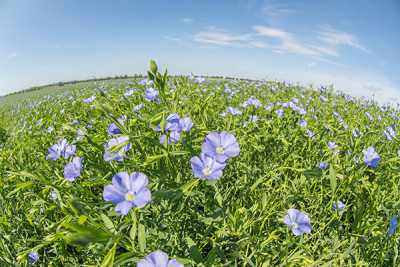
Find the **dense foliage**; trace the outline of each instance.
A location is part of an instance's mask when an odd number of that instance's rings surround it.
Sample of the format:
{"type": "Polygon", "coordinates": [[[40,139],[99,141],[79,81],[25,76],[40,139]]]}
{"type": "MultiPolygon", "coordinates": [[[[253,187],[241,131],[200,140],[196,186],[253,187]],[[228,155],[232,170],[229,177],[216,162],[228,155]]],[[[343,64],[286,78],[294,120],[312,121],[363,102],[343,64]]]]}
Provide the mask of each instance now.
{"type": "MultiPolygon", "coordinates": [[[[0,125],[6,129],[0,133],[0,192],[0,264],[8,266],[32,264],[40,266],[135,266],[138,261],[153,251],[161,250],[186,266],[364,266],[397,266],[400,235],[395,231],[400,207],[400,147],[396,132],[399,122],[399,112],[394,108],[356,99],[321,87],[317,90],[274,81],[247,81],[231,79],[205,79],[193,76],[168,78],[167,73],[161,74],[153,62],[146,80],[134,79],[109,82],[77,84],[58,90],[47,96],[40,95],[9,104],[2,100],[0,125]],[[140,187],[151,191],[151,201],[139,207],[131,206],[124,216],[116,212],[116,204],[107,197],[105,187],[112,185],[112,177],[123,172],[130,174],[137,172],[146,175],[149,183],[140,187]],[[225,131],[235,137],[240,147],[240,154],[215,164],[224,164],[222,177],[206,179],[211,169],[196,171],[193,158],[199,156],[210,133],[220,133],[225,131]],[[300,230],[298,221],[288,217],[288,211],[310,221],[300,230]],[[171,129],[180,126],[180,118],[190,118],[194,127],[171,129]],[[118,139],[115,147],[110,140],[127,136],[129,141],[118,139]]],[[[136,199],[133,193],[126,193],[125,201],[136,199]]]]}

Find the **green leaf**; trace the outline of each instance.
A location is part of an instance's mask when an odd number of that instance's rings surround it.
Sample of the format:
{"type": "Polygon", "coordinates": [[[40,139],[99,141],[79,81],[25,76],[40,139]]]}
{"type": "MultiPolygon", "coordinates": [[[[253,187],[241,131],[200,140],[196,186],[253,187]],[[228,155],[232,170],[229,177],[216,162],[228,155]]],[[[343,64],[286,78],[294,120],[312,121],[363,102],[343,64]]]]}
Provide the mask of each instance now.
{"type": "Polygon", "coordinates": [[[84,224],[87,220],[87,216],[83,215],[81,215],[78,220],[79,225],[80,224],[84,224]]]}
{"type": "Polygon", "coordinates": [[[100,266],[101,267],[112,267],[114,263],[115,254],[116,250],[116,243],[114,243],[113,247],[111,249],[107,254],[103,260],[103,261],[100,266]]]}
{"type": "Polygon", "coordinates": [[[132,209],[131,213],[132,221],[132,226],[129,232],[129,234],[131,241],[133,247],[135,242],[137,230],[137,220],[135,212],[134,213],[132,209]]]}
{"type": "Polygon", "coordinates": [[[139,248],[142,253],[145,251],[146,247],[146,237],[145,228],[143,224],[139,224],[138,227],[138,240],[139,248]]]}
{"type": "Polygon", "coordinates": [[[104,224],[109,231],[114,234],[116,233],[116,230],[114,225],[110,218],[104,214],[101,214],[100,216],[104,223],[104,224]]]}
{"type": "Polygon", "coordinates": [[[333,167],[331,163],[329,170],[329,174],[331,189],[333,193],[335,192],[337,184],[337,179],[336,172],[333,167]]]}

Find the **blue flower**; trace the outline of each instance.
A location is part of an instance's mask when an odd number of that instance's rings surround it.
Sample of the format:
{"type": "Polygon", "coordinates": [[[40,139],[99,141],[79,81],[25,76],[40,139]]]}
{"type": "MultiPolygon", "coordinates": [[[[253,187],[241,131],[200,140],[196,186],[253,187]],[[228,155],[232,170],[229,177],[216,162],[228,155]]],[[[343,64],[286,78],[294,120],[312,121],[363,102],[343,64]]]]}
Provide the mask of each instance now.
{"type": "Polygon", "coordinates": [[[178,261],[174,259],[170,260],[167,254],[161,251],[156,251],[149,254],[149,255],[142,259],[137,263],[137,267],[183,267],[184,265],[179,263],[178,261]]]}
{"type": "Polygon", "coordinates": [[[253,107],[258,108],[262,106],[262,104],[258,99],[253,96],[251,96],[248,100],[244,101],[240,106],[245,108],[249,106],[255,106],[253,107]]]}
{"type": "Polygon", "coordinates": [[[68,144],[67,140],[66,139],[62,139],[48,149],[48,154],[46,158],[48,160],[56,160],[60,157],[62,156],[66,159],[75,154],[76,148],[76,147],[77,146],[68,144]]]}
{"type": "Polygon", "coordinates": [[[73,181],[78,177],[81,175],[82,165],[82,159],[79,157],[74,157],[73,160],[64,167],[64,176],[65,180],[69,181],[73,181]]]}
{"type": "Polygon", "coordinates": [[[326,170],[328,167],[328,163],[327,163],[323,161],[322,160],[319,164],[320,171],[321,170],[326,170]]]}
{"type": "Polygon", "coordinates": [[[398,216],[393,215],[395,216],[391,216],[393,217],[391,218],[389,227],[388,232],[388,236],[392,236],[396,231],[398,222],[397,217],[398,216]]]}
{"type": "Polygon", "coordinates": [[[276,113],[279,118],[282,118],[284,115],[284,111],[282,109],[278,109],[277,111],[276,109],[276,113]]]}
{"type": "Polygon", "coordinates": [[[339,200],[334,202],[333,201],[332,208],[335,210],[343,210],[345,208],[345,204],[339,200]]]}
{"type": "Polygon", "coordinates": [[[104,160],[107,161],[115,160],[118,161],[122,161],[126,154],[126,152],[130,150],[132,146],[129,142],[129,137],[127,136],[119,136],[119,137],[109,140],[105,146],[104,160]]]}
{"type": "Polygon", "coordinates": [[[39,260],[39,254],[35,251],[33,251],[29,253],[28,257],[29,263],[34,264],[39,260]]]}
{"type": "Polygon", "coordinates": [[[113,176],[112,180],[112,184],[105,186],[103,193],[103,197],[105,201],[109,201],[116,205],[115,210],[118,214],[127,215],[131,208],[141,208],[145,206],[151,199],[151,193],[148,187],[148,179],[146,175],[142,173],[138,172],[134,172],[130,174],[126,172],[120,172],[113,176]]]}
{"type": "Polygon", "coordinates": [[[150,88],[145,91],[145,100],[152,102],[158,102],[159,100],[159,92],[156,90],[152,88],[150,88]]]}
{"type": "Polygon", "coordinates": [[[381,159],[379,155],[375,150],[373,147],[369,147],[365,150],[363,150],[364,157],[364,161],[366,165],[372,168],[376,168],[377,167],[380,160],[381,159]]]}
{"type": "Polygon", "coordinates": [[[136,89],[131,88],[129,89],[128,89],[124,95],[127,97],[131,96],[138,90],[136,89]]]}
{"type": "Polygon", "coordinates": [[[140,111],[140,110],[144,108],[144,104],[142,103],[141,103],[137,105],[133,108],[133,112],[137,112],[136,113],[140,111]]]}
{"type": "Polygon", "coordinates": [[[108,127],[107,131],[109,135],[112,135],[121,134],[121,130],[119,128],[115,123],[111,123],[108,127]]]}
{"type": "Polygon", "coordinates": [[[139,81],[139,84],[144,86],[148,85],[152,85],[153,83],[153,81],[151,80],[145,79],[141,79],[143,80],[139,81]]]}
{"type": "Polygon", "coordinates": [[[180,133],[177,131],[172,131],[170,134],[170,139],[169,137],[170,142],[175,143],[177,143],[180,139],[180,133]]]}
{"type": "Polygon", "coordinates": [[[189,132],[193,126],[193,122],[192,122],[191,118],[187,117],[183,118],[182,117],[179,121],[180,130],[184,132],[189,132]]]}
{"type": "Polygon", "coordinates": [[[240,110],[234,107],[229,106],[229,108],[228,106],[226,112],[229,113],[234,116],[239,115],[243,114],[242,113],[240,110]]]}
{"type": "Polygon", "coordinates": [[[337,145],[335,142],[331,141],[329,142],[328,143],[328,148],[331,150],[336,150],[338,146],[337,145]]]}
{"type": "Polygon", "coordinates": [[[177,113],[173,113],[169,115],[168,115],[166,119],[166,123],[165,130],[168,131],[178,131],[178,133],[181,129],[180,128],[180,118],[178,114],[177,113]]]}
{"type": "Polygon", "coordinates": [[[202,153],[214,158],[219,162],[224,163],[227,159],[238,156],[240,153],[240,148],[238,143],[235,137],[231,134],[224,131],[220,133],[216,132],[212,132],[207,135],[205,141],[202,145],[202,153]]]}
{"type": "Polygon", "coordinates": [[[305,233],[310,233],[312,229],[308,215],[296,209],[289,209],[287,214],[284,218],[284,223],[292,230],[293,234],[297,236],[302,235],[305,233]]]}
{"type": "Polygon", "coordinates": [[[83,102],[87,103],[91,103],[96,99],[96,95],[95,97],[94,95],[90,97],[83,100],[83,102]]]}
{"type": "Polygon", "coordinates": [[[385,136],[387,140],[391,141],[392,140],[396,137],[396,133],[393,128],[394,127],[389,126],[385,128],[384,133],[385,136]]]}
{"type": "Polygon", "coordinates": [[[307,121],[303,119],[301,119],[299,123],[299,124],[301,128],[305,128],[307,125],[307,121]]]}
{"type": "Polygon", "coordinates": [[[207,155],[201,152],[200,157],[195,156],[191,158],[191,163],[192,169],[194,176],[201,179],[212,180],[218,180],[223,174],[223,169],[225,168],[225,164],[224,163],[220,163],[214,158],[207,155]]]}

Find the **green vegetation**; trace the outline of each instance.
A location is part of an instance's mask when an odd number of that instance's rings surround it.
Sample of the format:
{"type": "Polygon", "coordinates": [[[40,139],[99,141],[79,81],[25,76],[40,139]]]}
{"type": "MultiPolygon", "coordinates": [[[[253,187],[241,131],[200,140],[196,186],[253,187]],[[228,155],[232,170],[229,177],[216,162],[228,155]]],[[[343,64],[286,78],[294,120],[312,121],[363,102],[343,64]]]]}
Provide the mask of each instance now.
{"type": "Polygon", "coordinates": [[[68,84],[5,97],[0,102],[0,266],[28,266],[28,254],[36,250],[40,256],[35,266],[135,266],[137,261],[155,250],[162,250],[186,266],[399,266],[399,232],[391,236],[387,233],[391,217],[400,213],[400,171],[399,139],[388,140],[383,133],[388,126],[398,130],[399,113],[396,109],[358,100],[323,88],[318,90],[272,81],[266,82],[229,79],[196,79],[192,77],[169,77],[153,64],[148,77],[156,81],[151,85],[141,85],[138,78],[68,84]],[[214,182],[194,178],[190,162],[191,158],[198,155],[207,133],[226,131],[235,136],[240,146],[240,155],[229,160],[220,179],[214,182]],[[145,207],[131,209],[128,215],[122,216],[115,213],[115,205],[103,199],[103,190],[117,172],[143,172],[148,177],[152,200],[145,207]],[[47,160],[48,149],[63,138],[76,146],[76,155],[83,159],[81,175],[74,181],[65,181],[63,171],[70,159],[47,160]],[[159,124],[163,127],[172,112],[192,119],[194,127],[175,144],[159,141],[161,134],[153,129],[159,124]],[[103,158],[105,144],[112,138],[106,131],[111,123],[115,123],[133,146],[122,161],[106,162],[103,158]],[[283,221],[290,207],[301,210],[311,218],[312,232],[296,237],[283,221]],[[363,150],[373,146],[381,158],[377,168],[368,167],[364,162],[363,150]],[[161,94],[159,103],[144,100],[145,89],[153,86],[161,94]],[[226,110],[230,106],[239,109],[241,114],[233,115],[226,110]],[[340,210],[331,207],[340,200],[346,207],[340,210]],[[322,160],[329,165],[324,171],[318,167],[322,160]],[[93,95],[97,97],[91,104],[83,101],[93,95]],[[136,89],[131,96],[124,95],[130,88],[136,89]],[[328,142],[336,142],[337,148],[328,147],[328,142]],[[123,115],[127,117],[123,124],[118,119],[123,115]]]}

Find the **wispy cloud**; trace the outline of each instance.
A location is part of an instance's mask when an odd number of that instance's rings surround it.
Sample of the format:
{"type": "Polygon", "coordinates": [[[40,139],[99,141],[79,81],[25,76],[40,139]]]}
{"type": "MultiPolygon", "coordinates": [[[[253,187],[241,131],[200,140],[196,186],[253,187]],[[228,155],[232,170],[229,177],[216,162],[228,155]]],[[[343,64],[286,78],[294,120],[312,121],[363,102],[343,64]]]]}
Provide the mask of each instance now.
{"type": "Polygon", "coordinates": [[[261,25],[254,25],[251,32],[243,33],[237,33],[211,26],[202,31],[192,35],[192,41],[208,45],[255,48],[262,49],[270,49],[273,53],[286,54],[296,54],[310,57],[314,60],[342,67],[345,66],[332,60],[340,57],[340,47],[348,47],[358,49],[365,52],[370,52],[367,48],[361,44],[358,38],[354,35],[346,32],[340,31],[328,26],[322,27],[313,34],[313,38],[305,41],[303,35],[301,39],[294,33],[289,32],[281,28],[261,25]]]}
{"type": "Polygon", "coordinates": [[[363,51],[367,53],[370,53],[369,49],[368,49],[362,45],[358,39],[358,37],[352,34],[334,29],[329,26],[325,26],[321,28],[323,29],[319,32],[319,40],[324,43],[331,46],[332,47],[343,46],[347,46],[355,48],[363,51]]]}
{"type": "Polygon", "coordinates": [[[265,37],[277,39],[279,43],[275,48],[279,51],[286,52],[302,54],[315,56],[319,54],[319,52],[309,46],[304,44],[297,40],[294,35],[281,29],[264,26],[254,26],[253,28],[257,34],[257,35],[265,37]]]}
{"type": "Polygon", "coordinates": [[[248,34],[237,34],[229,32],[224,30],[218,29],[214,29],[206,31],[201,31],[194,35],[193,41],[206,44],[223,45],[223,46],[230,45],[241,45],[248,43],[249,40],[250,42],[250,35],[248,34]]]}
{"type": "Polygon", "coordinates": [[[187,24],[192,24],[194,21],[194,19],[190,18],[182,18],[181,21],[182,23],[187,24]]]}
{"type": "Polygon", "coordinates": [[[264,0],[263,7],[262,5],[261,11],[262,15],[264,15],[269,22],[275,23],[282,19],[288,15],[295,13],[295,9],[294,9],[290,7],[286,4],[282,2],[283,1],[279,2],[272,0],[264,0]]]}
{"type": "Polygon", "coordinates": [[[7,58],[10,60],[17,57],[19,55],[15,52],[13,52],[9,54],[8,53],[7,58]]]}

